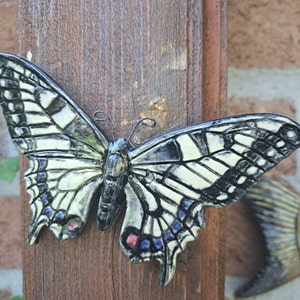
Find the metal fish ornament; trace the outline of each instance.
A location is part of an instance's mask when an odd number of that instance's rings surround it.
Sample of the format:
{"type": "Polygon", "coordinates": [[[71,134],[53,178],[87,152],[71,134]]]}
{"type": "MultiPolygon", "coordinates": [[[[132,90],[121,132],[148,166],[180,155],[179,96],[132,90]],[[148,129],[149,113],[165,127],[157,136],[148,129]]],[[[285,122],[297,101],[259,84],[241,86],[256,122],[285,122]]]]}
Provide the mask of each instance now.
{"type": "Polygon", "coordinates": [[[270,178],[265,177],[254,186],[248,190],[247,197],[250,201],[250,205],[254,212],[257,218],[265,238],[267,254],[265,267],[257,274],[253,280],[236,293],[238,297],[247,297],[254,296],[269,291],[282,285],[300,275],[300,195],[294,192],[285,184],[270,178]]]}

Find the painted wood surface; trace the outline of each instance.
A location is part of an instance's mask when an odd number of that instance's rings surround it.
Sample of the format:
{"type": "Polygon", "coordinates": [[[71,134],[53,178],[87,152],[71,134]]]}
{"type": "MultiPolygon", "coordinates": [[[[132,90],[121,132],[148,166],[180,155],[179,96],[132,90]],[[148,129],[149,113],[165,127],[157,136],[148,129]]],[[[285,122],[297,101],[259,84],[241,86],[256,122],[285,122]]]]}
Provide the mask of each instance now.
{"type": "MultiPolygon", "coordinates": [[[[150,116],[157,120],[158,126],[151,130],[140,130],[134,138],[141,141],[166,131],[224,115],[226,99],[226,0],[186,1],[63,1],[53,0],[47,1],[19,0],[19,13],[20,55],[24,57],[32,53],[32,61],[54,78],[77,102],[90,116],[97,108],[106,111],[114,121],[117,136],[128,136],[132,127],[141,117],[150,116]]],[[[158,263],[132,264],[122,252],[118,241],[122,217],[105,233],[97,229],[95,208],[91,214],[90,221],[81,237],[75,240],[59,241],[47,229],[43,233],[37,246],[30,246],[24,243],[23,259],[24,273],[24,299],[200,299],[222,299],[224,294],[224,210],[209,211],[207,228],[201,233],[201,237],[191,244],[178,258],[177,270],[173,280],[166,288],[158,285],[158,263]]],[[[27,195],[23,186],[24,212],[24,237],[27,231],[30,215],[27,195]]],[[[101,128],[110,136],[108,124],[100,123],[101,128]]],[[[26,167],[26,160],[22,161],[23,171],[26,167]]]]}

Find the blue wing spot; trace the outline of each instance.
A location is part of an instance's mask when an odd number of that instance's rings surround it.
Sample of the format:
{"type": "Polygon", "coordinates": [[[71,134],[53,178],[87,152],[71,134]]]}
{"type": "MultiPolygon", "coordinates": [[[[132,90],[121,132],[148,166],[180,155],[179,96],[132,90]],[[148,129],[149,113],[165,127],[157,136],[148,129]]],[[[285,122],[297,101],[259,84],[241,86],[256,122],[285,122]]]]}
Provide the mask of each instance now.
{"type": "Polygon", "coordinates": [[[44,172],[40,172],[37,174],[37,178],[38,182],[40,182],[45,181],[46,177],[46,173],[44,172]]]}
{"type": "Polygon", "coordinates": [[[43,171],[45,169],[47,162],[45,159],[39,159],[38,163],[39,161],[38,171],[43,171]]]}
{"type": "Polygon", "coordinates": [[[176,220],[172,223],[171,228],[173,229],[174,233],[176,233],[183,227],[182,223],[177,220],[176,220]]]}
{"type": "Polygon", "coordinates": [[[161,249],[163,246],[162,240],[159,238],[153,238],[153,242],[156,249],[161,249]]]}
{"type": "Polygon", "coordinates": [[[182,201],[182,205],[186,211],[187,210],[188,210],[192,203],[193,202],[189,199],[183,199],[182,201]]]}
{"type": "Polygon", "coordinates": [[[140,245],[140,248],[144,250],[149,249],[150,245],[150,241],[148,240],[143,240],[140,245]]]}
{"type": "Polygon", "coordinates": [[[42,204],[46,204],[45,205],[49,203],[48,199],[48,195],[47,194],[43,194],[40,199],[42,199],[40,200],[44,203],[42,204]]]}
{"type": "Polygon", "coordinates": [[[182,220],[185,218],[186,214],[184,211],[180,210],[179,210],[177,214],[179,219],[182,220]]]}
{"type": "Polygon", "coordinates": [[[64,213],[62,211],[58,211],[55,215],[54,219],[56,222],[60,222],[63,221],[63,220],[65,217],[64,213]]]}
{"type": "Polygon", "coordinates": [[[44,210],[44,214],[49,217],[51,217],[53,214],[53,209],[49,207],[46,207],[44,210]]]}
{"type": "Polygon", "coordinates": [[[174,235],[169,231],[165,231],[164,234],[164,238],[166,241],[170,240],[174,238],[174,235]]]}
{"type": "Polygon", "coordinates": [[[39,184],[38,187],[40,193],[44,193],[46,190],[47,185],[45,184],[39,184]]]}

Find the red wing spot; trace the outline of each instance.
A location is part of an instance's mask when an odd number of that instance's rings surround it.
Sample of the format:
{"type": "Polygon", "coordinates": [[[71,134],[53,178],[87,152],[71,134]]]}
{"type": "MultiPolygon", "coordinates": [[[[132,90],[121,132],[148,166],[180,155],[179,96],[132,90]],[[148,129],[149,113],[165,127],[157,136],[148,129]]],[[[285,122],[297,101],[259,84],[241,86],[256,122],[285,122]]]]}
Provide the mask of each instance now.
{"type": "Polygon", "coordinates": [[[135,247],[137,243],[138,236],[137,236],[133,234],[129,234],[126,240],[127,245],[131,248],[135,248],[135,247]]]}
{"type": "Polygon", "coordinates": [[[73,220],[73,222],[72,220],[68,226],[68,231],[73,232],[71,231],[75,231],[78,227],[78,223],[77,222],[73,220]]]}

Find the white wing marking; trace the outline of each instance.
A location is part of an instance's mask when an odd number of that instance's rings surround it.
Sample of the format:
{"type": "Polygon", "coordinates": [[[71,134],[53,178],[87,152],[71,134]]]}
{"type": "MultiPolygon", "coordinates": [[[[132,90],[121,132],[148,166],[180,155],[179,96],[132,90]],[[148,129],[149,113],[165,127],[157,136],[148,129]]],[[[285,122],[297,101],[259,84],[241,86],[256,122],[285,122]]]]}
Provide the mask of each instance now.
{"type": "Polygon", "coordinates": [[[198,159],[201,155],[198,148],[195,143],[188,134],[183,134],[185,135],[182,135],[177,138],[177,143],[178,141],[181,150],[182,156],[184,161],[198,159]]]}

